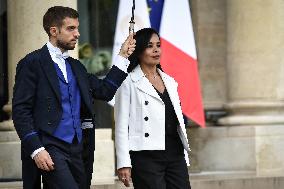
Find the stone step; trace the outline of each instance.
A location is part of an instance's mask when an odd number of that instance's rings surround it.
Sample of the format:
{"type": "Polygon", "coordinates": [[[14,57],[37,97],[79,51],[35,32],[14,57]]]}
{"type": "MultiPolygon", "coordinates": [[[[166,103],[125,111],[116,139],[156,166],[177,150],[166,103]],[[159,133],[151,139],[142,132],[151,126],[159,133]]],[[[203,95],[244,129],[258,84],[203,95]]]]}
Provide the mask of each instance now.
{"type": "Polygon", "coordinates": [[[21,181],[18,181],[14,182],[0,182],[0,189],[22,189],[22,183],[21,181]]]}
{"type": "MultiPolygon", "coordinates": [[[[284,189],[284,177],[264,177],[256,176],[252,174],[241,174],[243,175],[229,173],[225,174],[207,174],[201,173],[203,174],[194,174],[190,177],[191,185],[193,189],[284,189]]],[[[105,184],[95,185],[90,189],[121,189],[125,188],[122,183],[116,180],[114,184],[105,184]]],[[[22,189],[22,182],[0,182],[0,189],[22,189]]],[[[134,189],[131,187],[127,189],[134,189]]]]}

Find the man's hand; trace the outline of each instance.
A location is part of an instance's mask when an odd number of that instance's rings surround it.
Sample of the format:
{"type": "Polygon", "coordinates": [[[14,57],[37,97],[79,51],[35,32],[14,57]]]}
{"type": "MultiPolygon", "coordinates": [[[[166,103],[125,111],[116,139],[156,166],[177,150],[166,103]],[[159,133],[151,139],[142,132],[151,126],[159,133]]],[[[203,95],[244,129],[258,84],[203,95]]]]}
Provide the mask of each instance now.
{"type": "Polygon", "coordinates": [[[125,57],[123,58],[128,58],[133,52],[135,49],[136,44],[136,40],[133,38],[134,34],[132,33],[130,34],[129,35],[125,41],[122,45],[120,50],[119,55],[125,57]]]}
{"type": "Polygon", "coordinates": [[[35,155],[35,157],[33,158],[38,168],[43,170],[45,171],[49,171],[54,170],[54,164],[49,154],[46,150],[43,150],[41,151],[35,155]]]}
{"type": "Polygon", "coordinates": [[[121,182],[123,182],[126,187],[129,187],[130,186],[131,172],[131,168],[129,167],[124,167],[119,169],[118,170],[118,177],[121,182]]]}

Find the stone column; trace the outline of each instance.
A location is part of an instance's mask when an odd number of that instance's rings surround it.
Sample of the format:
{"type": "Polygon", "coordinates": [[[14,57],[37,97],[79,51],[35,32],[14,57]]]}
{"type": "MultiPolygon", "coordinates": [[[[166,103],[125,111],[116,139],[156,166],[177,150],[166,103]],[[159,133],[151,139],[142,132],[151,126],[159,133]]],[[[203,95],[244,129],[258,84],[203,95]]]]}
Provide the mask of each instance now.
{"type": "MultiPolygon", "coordinates": [[[[225,0],[211,1],[213,0],[190,0],[191,12],[195,37],[198,56],[198,61],[204,106],[206,110],[207,126],[216,124],[217,117],[219,117],[223,110],[224,105],[226,102],[227,93],[226,72],[226,5],[225,0]]],[[[192,150],[189,156],[191,165],[189,168],[191,173],[203,171],[202,168],[203,161],[199,158],[199,147],[202,140],[198,140],[202,137],[197,138],[196,133],[198,133],[200,129],[199,127],[191,127],[188,129],[188,137],[190,141],[190,145],[192,150]]]]}
{"type": "Polygon", "coordinates": [[[199,70],[202,87],[203,99],[204,105],[206,110],[217,110],[222,109],[226,101],[227,94],[226,86],[227,88],[226,77],[226,0],[220,0],[216,1],[208,0],[191,0],[190,2],[195,36],[198,55],[198,60],[199,70]]]}
{"type": "MultiPolygon", "coordinates": [[[[44,30],[42,26],[42,19],[44,14],[49,7],[57,5],[68,6],[73,8],[77,8],[77,0],[51,0],[47,1],[29,0],[22,1],[16,0],[8,0],[7,3],[8,32],[8,70],[9,100],[8,104],[3,107],[5,112],[11,113],[11,109],[12,93],[13,89],[16,66],[19,60],[29,53],[37,49],[42,47],[47,41],[48,37],[44,30]]],[[[12,120],[8,120],[0,123],[0,130],[13,130],[13,125],[12,120]]],[[[77,49],[73,53],[77,58],[77,49]]]]}
{"type": "MultiPolygon", "coordinates": [[[[8,0],[7,3],[8,33],[8,65],[9,101],[3,108],[6,112],[11,113],[12,92],[14,83],[15,72],[18,61],[30,52],[42,47],[49,39],[42,26],[42,17],[49,7],[57,5],[68,6],[75,8],[77,7],[77,0],[51,0],[47,1],[39,0],[27,0],[23,1],[19,0],[8,0]]],[[[0,123],[0,148],[1,152],[0,159],[0,178],[21,178],[20,144],[19,140],[15,131],[6,131],[9,130],[14,130],[12,120],[8,120],[0,123]]],[[[76,58],[77,56],[77,50],[74,50],[71,55],[76,58]]]]}
{"type": "Polygon", "coordinates": [[[218,120],[221,125],[284,125],[284,58],[283,54],[284,48],[284,24],[283,20],[284,14],[284,1],[280,0],[273,0],[269,1],[261,0],[227,0],[227,55],[228,89],[228,103],[226,106],[230,114],[229,116],[218,120]]]}
{"type": "MultiPolygon", "coordinates": [[[[230,115],[219,120],[220,124],[228,126],[235,125],[234,132],[250,133],[249,138],[250,139],[246,146],[242,148],[243,152],[238,151],[238,154],[251,153],[253,158],[250,165],[255,165],[256,175],[278,175],[283,176],[284,170],[283,150],[284,132],[284,60],[283,52],[284,50],[284,24],[283,20],[284,14],[284,0],[272,0],[268,1],[264,0],[227,0],[227,55],[228,89],[228,103],[226,107],[230,115]]],[[[237,143],[231,146],[231,148],[241,145],[237,143]]]]}

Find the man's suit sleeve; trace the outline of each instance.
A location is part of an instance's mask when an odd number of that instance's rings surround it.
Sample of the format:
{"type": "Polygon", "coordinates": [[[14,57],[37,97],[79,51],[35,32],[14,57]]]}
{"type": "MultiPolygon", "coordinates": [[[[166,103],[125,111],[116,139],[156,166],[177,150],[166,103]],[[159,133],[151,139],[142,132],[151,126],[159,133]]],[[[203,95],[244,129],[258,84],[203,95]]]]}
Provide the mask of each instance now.
{"type": "MultiPolygon", "coordinates": [[[[95,76],[91,74],[89,74],[89,79],[91,87],[92,96],[97,99],[99,99],[109,101],[113,98],[117,90],[120,86],[127,76],[128,74],[122,70],[117,67],[114,64],[104,79],[99,79],[95,76]]],[[[120,59],[118,60],[122,61],[124,60],[120,59]]],[[[123,63],[124,62],[120,63],[123,64],[123,63]]]]}
{"type": "Polygon", "coordinates": [[[17,66],[16,70],[15,83],[13,91],[12,110],[12,116],[15,128],[21,140],[25,152],[29,155],[31,155],[33,151],[43,146],[40,141],[34,126],[33,108],[35,101],[36,88],[37,88],[36,84],[37,80],[36,71],[33,67],[34,65],[31,57],[26,57],[20,61],[17,66]]]}

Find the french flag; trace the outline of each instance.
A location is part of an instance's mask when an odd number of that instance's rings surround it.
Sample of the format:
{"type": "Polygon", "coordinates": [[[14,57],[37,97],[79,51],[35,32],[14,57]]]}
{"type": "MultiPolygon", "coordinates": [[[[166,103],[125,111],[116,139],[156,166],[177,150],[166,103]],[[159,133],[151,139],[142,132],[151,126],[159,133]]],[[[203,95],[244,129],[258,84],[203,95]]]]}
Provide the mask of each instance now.
{"type": "MultiPolygon", "coordinates": [[[[135,7],[135,31],[147,27],[151,27],[160,33],[161,41],[161,46],[162,50],[161,65],[164,71],[175,79],[178,83],[178,90],[181,101],[183,114],[202,127],[205,127],[204,111],[203,109],[201,93],[198,70],[198,66],[195,43],[190,11],[188,0],[181,0],[177,1],[171,0],[137,0],[135,7]]],[[[120,47],[124,40],[128,35],[128,29],[131,16],[132,4],[132,0],[120,0],[115,34],[115,38],[113,51],[113,55],[118,54],[120,47]]]]}

